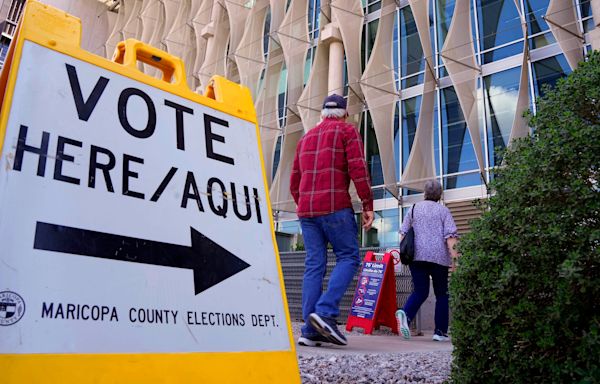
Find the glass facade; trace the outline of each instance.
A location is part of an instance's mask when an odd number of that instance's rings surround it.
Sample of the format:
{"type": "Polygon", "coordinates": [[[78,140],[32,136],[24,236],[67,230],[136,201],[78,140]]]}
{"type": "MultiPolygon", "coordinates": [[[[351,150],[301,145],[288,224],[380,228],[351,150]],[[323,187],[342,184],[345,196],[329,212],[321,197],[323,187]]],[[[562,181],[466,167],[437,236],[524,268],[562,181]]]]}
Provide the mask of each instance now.
{"type": "Polygon", "coordinates": [[[535,86],[535,96],[539,97],[543,95],[544,85],[553,86],[555,85],[557,80],[569,74],[571,70],[563,55],[561,54],[556,56],[541,60],[533,63],[533,78],[535,86]]]}
{"type": "Polygon", "coordinates": [[[523,32],[519,15],[519,10],[516,8],[514,0],[477,0],[477,13],[478,27],[474,37],[475,41],[479,42],[478,47],[482,55],[482,64],[488,63],[521,53],[523,50],[523,32]]]}
{"type": "MultiPolygon", "coordinates": [[[[470,0],[470,14],[474,60],[479,67],[479,74],[475,80],[476,88],[470,97],[474,97],[483,159],[484,175],[480,174],[474,143],[459,98],[459,88],[455,88],[442,59],[441,51],[452,24],[456,0],[429,0],[428,26],[433,57],[424,58],[423,33],[419,34],[416,17],[407,1],[399,1],[394,16],[393,34],[390,38],[392,51],[393,79],[398,95],[392,126],[396,179],[400,181],[407,166],[423,109],[425,72],[430,70],[435,73],[434,102],[432,121],[433,160],[437,177],[446,191],[452,191],[454,197],[474,186],[485,192],[485,185],[493,176],[493,169],[501,164],[503,151],[508,144],[512,128],[522,112],[517,110],[522,58],[524,47],[524,35],[521,14],[525,21],[529,48],[527,64],[528,86],[523,92],[529,97],[531,109],[535,110],[535,98],[543,95],[545,83],[551,86],[572,71],[545,19],[550,0],[470,0]]],[[[364,141],[365,155],[371,176],[375,199],[376,218],[372,229],[360,234],[362,246],[393,246],[398,244],[398,232],[403,209],[412,204],[412,195],[419,193],[405,188],[399,190],[405,202],[399,205],[394,197],[383,188],[382,156],[378,143],[382,138],[376,135],[371,113],[366,102],[359,126],[364,141]]],[[[382,10],[380,1],[363,0],[364,25],[361,41],[361,68],[365,69],[375,46],[382,10]]],[[[582,34],[594,28],[590,0],[573,0],[572,4],[577,14],[577,27],[582,34]]],[[[321,1],[308,0],[309,33],[314,39],[318,34],[318,19],[316,15],[321,1]]],[[[308,78],[317,42],[313,40],[305,65],[305,83],[308,78]]],[[[297,220],[284,225],[293,227],[297,220]]],[[[347,75],[344,80],[347,86],[347,75]]]]}
{"type": "Polygon", "coordinates": [[[500,165],[500,154],[507,146],[513,124],[517,103],[517,97],[519,85],[520,67],[516,67],[483,77],[484,86],[485,110],[488,144],[488,159],[490,166],[500,165]]]}
{"type": "Polygon", "coordinates": [[[363,243],[375,247],[397,247],[399,240],[399,236],[400,222],[398,213],[398,209],[388,209],[375,212],[373,225],[365,234],[363,238],[363,243]]]}
{"type": "Polygon", "coordinates": [[[420,40],[414,18],[410,7],[403,7],[399,13],[399,23],[396,24],[397,30],[399,24],[400,48],[400,61],[401,67],[395,70],[401,74],[401,88],[408,88],[422,83],[424,74],[425,64],[423,49],[420,40]]]}
{"type": "Polygon", "coordinates": [[[478,166],[470,135],[467,129],[467,124],[464,119],[456,93],[453,87],[448,87],[441,90],[440,94],[441,98],[441,113],[443,160],[443,172],[446,177],[445,188],[450,189],[479,184],[479,178],[464,177],[472,171],[477,171],[478,166]]]}

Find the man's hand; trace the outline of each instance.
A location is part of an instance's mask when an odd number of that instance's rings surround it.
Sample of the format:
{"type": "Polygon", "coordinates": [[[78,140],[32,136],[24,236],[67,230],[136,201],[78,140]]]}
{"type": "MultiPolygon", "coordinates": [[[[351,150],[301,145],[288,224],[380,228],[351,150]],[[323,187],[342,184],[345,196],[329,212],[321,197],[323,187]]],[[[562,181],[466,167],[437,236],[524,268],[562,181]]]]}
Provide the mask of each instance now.
{"type": "Polygon", "coordinates": [[[372,211],[364,211],[362,214],[362,225],[365,230],[366,230],[370,229],[374,219],[374,212],[372,211]]]}

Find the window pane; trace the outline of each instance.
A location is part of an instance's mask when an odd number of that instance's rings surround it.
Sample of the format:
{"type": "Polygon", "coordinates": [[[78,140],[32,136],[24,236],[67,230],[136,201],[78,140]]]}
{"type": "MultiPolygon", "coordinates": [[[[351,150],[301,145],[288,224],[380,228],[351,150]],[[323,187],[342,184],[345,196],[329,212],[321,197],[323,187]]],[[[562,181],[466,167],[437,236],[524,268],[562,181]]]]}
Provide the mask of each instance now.
{"type": "Polygon", "coordinates": [[[444,183],[445,189],[449,189],[460,188],[482,184],[481,177],[478,171],[473,173],[463,174],[454,176],[444,177],[444,183]]]}
{"type": "MultiPolygon", "coordinates": [[[[405,7],[400,10],[401,60],[401,76],[406,77],[423,71],[425,67],[422,47],[420,41],[415,22],[410,7],[405,7]]],[[[423,74],[403,80],[402,84],[402,88],[407,88],[419,84],[423,82],[423,74]]]]}
{"type": "Polygon", "coordinates": [[[377,33],[378,24],[379,20],[378,19],[369,23],[367,27],[367,57],[366,55],[367,63],[373,49],[377,33]]]}
{"type": "Polygon", "coordinates": [[[514,119],[518,94],[521,67],[517,67],[488,76],[484,78],[484,92],[488,134],[489,162],[491,166],[499,165],[501,160],[496,149],[504,149],[508,143],[514,119]]]}
{"type": "Polygon", "coordinates": [[[321,0],[308,0],[308,28],[311,39],[317,38],[319,34],[319,28],[320,6],[321,0]]]}
{"type": "Polygon", "coordinates": [[[543,96],[543,85],[547,84],[551,86],[555,85],[557,80],[568,75],[571,71],[570,67],[562,54],[553,57],[538,61],[533,63],[534,81],[535,86],[536,98],[543,96]]]}
{"type": "Polygon", "coordinates": [[[394,158],[396,169],[396,180],[400,180],[401,171],[400,158],[400,128],[399,103],[396,103],[395,113],[394,118],[394,158]]]}
{"type": "MultiPolygon", "coordinates": [[[[451,174],[464,171],[477,169],[478,167],[470,136],[455,92],[453,87],[448,87],[441,90],[442,106],[441,112],[442,124],[443,156],[444,174],[451,174]]],[[[457,187],[455,178],[446,185],[448,189],[457,187]]]]}
{"type": "Polygon", "coordinates": [[[438,177],[440,174],[440,147],[439,126],[438,113],[437,108],[438,110],[438,105],[437,94],[434,101],[433,118],[433,131],[434,141],[433,143],[434,149],[433,155],[434,159],[435,173],[438,177]]]}
{"type": "Polygon", "coordinates": [[[313,61],[314,61],[314,55],[316,52],[316,47],[314,47],[308,49],[304,68],[303,85],[304,86],[305,86],[309,79],[311,69],[313,61]]]}
{"type": "Polygon", "coordinates": [[[348,77],[347,60],[345,55],[344,54],[343,71],[343,82],[344,86],[343,91],[343,96],[346,97],[348,96],[349,81],[348,77]]]}
{"type": "Polygon", "coordinates": [[[269,6],[269,9],[265,18],[265,22],[263,30],[263,54],[266,59],[269,49],[269,45],[270,39],[269,35],[270,31],[271,19],[271,11],[269,6]]]}
{"type": "Polygon", "coordinates": [[[300,234],[301,232],[300,222],[299,220],[296,220],[292,221],[288,221],[278,222],[278,231],[281,232],[292,234],[300,234]]]}
{"type": "Polygon", "coordinates": [[[276,177],[275,176],[279,165],[280,159],[281,147],[282,141],[282,137],[280,134],[277,139],[275,150],[274,159],[273,158],[272,178],[276,177]]]}
{"type": "MultiPolygon", "coordinates": [[[[446,36],[450,27],[455,5],[455,0],[437,0],[437,6],[436,8],[437,12],[437,33],[438,49],[441,50],[444,44],[446,36]]],[[[438,63],[437,63],[440,68],[439,76],[443,77],[448,75],[446,70],[443,64],[442,57],[438,55],[438,63]]]]}
{"type": "Polygon", "coordinates": [[[589,32],[594,29],[594,23],[593,21],[590,0],[580,0],[580,6],[581,16],[583,21],[584,31],[585,33],[589,32]]]}
{"type": "Polygon", "coordinates": [[[399,89],[400,70],[399,65],[399,38],[398,21],[398,17],[395,17],[393,33],[393,59],[394,73],[396,88],[399,89]]]}
{"type": "Polygon", "coordinates": [[[370,175],[371,179],[371,183],[373,186],[380,185],[384,184],[383,173],[382,171],[381,160],[378,144],[371,116],[369,112],[367,112],[367,130],[366,153],[366,157],[370,175]]]}
{"type": "Polygon", "coordinates": [[[541,33],[549,30],[549,26],[543,18],[545,16],[549,1],[547,0],[525,0],[525,6],[528,32],[530,36],[538,34],[540,35],[531,38],[531,49],[535,49],[554,43],[555,40],[551,33],[541,33]]]}
{"type": "Polygon", "coordinates": [[[285,123],[284,119],[286,114],[285,115],[286,109],[286,101],[287,79],[287,69],[284,65],[280,74],[280,78],[278,84],[278,115],[280,122],[282,127],[285,123]]]}
{"type": "Polygon", "coordinates": [[[381,9],[381,2],[379,1],[377,1],[372,4],[374,5],[370,5],[368,8],[368,13],[371,13],[376,11],[380,9],[381,9]]]}
{"type": "Polygon", "coordinates": [[[402,131],[403,145],[402,149],[403,169],[406,167],[416,131],[419,116],[419,112],[421,101],[421,95],[413,98],[402,101],[402,131]]]}
{"type": "Polygon", "coordinates": [[[483,62],[488,63],[499,60],[522,53],[523,51],[523,41],[516,43],[486,52],[483,55],[483,62]]]}
{"type": "MultiPolygon", "coordinates": [[[[481,51],[486,51],[491,49],[523,38],[520,19],[514,0],[477,0],[477,6],[480,40],[479,44],[481,51]]],[[[484,63],[501,59],[522,52],[523,47],[522,42],[517,44],[508,46],[497,52],[491,52],[484,54],[484,63]]]]}
{"type": "Polygon", "coordinates": [[[399,237],[398,233],[399,229],[399,209],[388,209],[390,210],[376,211],[374,212],[375,216],[373,224],[370,230],[366,232],[363,245],[369,247],[397,247],[399,242],[399,237]]]}

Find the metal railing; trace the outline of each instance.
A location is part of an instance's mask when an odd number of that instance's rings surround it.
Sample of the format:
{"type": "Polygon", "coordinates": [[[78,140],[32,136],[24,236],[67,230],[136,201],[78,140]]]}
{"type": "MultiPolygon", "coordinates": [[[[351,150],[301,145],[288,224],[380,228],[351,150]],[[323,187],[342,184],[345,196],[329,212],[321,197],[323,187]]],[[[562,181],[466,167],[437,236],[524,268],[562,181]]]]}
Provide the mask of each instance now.
{"type": "MultiPolygon", "coordinates": [[[[299,251],[297,252],[280,252],[280,257],[286,292],[290,314],[292,321],[302,321],[302,284],[306,251],[299,251]]],[[[410,272],[408,268],[403,268],[395,273],[396,283],[396,299],[398,308],[402,307],[408,298],[413,288],[410,272]]],[[[340,316],[338,321],[345,322],[351,308],[352,302],[357,284],[359,272],[357,273],[349,286],[342,299],[340,305],[340,316]]],[[[327,272],[323,287],[327,286],[331,272],[335,264],[335,256],[332,250],[328,250],[327,272]]],[[[360,249],[361,261],[368,251],[381,252],[385,252],[387,248],[364,248],[360,249]]],[[[417,332],[421,331],[420,313],[411,325],[417,332]]]]}

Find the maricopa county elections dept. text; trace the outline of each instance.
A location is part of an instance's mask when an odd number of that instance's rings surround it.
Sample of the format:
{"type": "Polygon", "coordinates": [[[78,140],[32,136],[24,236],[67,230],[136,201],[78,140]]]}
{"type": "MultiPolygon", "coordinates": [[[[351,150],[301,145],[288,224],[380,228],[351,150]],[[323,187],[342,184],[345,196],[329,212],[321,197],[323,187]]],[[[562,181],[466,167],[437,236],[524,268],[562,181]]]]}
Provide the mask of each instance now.
{"type": "MultiPolygon", "coordinates": [[[[227,217],[231,209],[237,218],[243,221],[251,220],[254,211],[255,221],[262,223],[258,189],[253,186],[239,186],[233,181],[226,182],[215,176],[199,182],[194,172],[173,167],[163,170],[164,178],[151,190],[139,191],[133,185],[143,169],[144,158],[126,153],[116,154],[110,149],[43,131],[41,137],[28,137],[28,126],[21,124],[13,167],[14,171],[21,171],[25,158],[37,156],[37,176],[46,177],[47,158],[54,159],[53,180],[79,185],[85,185],[89,188],[96,189],[98,180],[103,180],[104,187],[108,192],[115,193],[113,180],[120,176],[122,182],[121,194],[127,196],[157,202],[170,183],[180,185],[181,198],[180,207],[186,209],[190,200],[196,205],[199,212],[211,212],[216,216],[227,217]],[[70,152],[70,147],[82,148],[89,145],[89,161],[84,174],[67,174],[62,167],[67,162],[75,163],[75,158],[70,152]],[[48,154],[51,140],[56,140],[56,153],[48,154]],[[116,166],[120,160],[120,169],[116,166]],[[208,201],[208,209],[204,207],[208,201]]],[[[157,112],[155,103],[148,94],[138,88],[130,87],[122,90],[117,101],[117,112],[121,127],[130,135],[141,140],[150,138],[157,128],[157,112]],[[128,103],[133,100],[147,111],[146,126],[139,130],[131,124],[131,118],[128,114],[128,103]]],[[[89,96],[84,99],[77,71],[73,65],[65,64],[65,73],[70,85],[78,119],[84,122],[88,121],[109,82],[108,78],[100,75],[89,96]]],[[[205,151],[207,160],[236,165],[233,157],[215,149],[214,142],[225,144],[225,137],[217,132],[229,128],[229,122],[203,112],[205,151]]],[[[177,150],[186,151],[184,116],[195,114],[193,109],[164,98],[164,105],[173,109],[174,140],[177,150]]],[[[172,127],[158,127],[163,129],[172,127]]]]}

